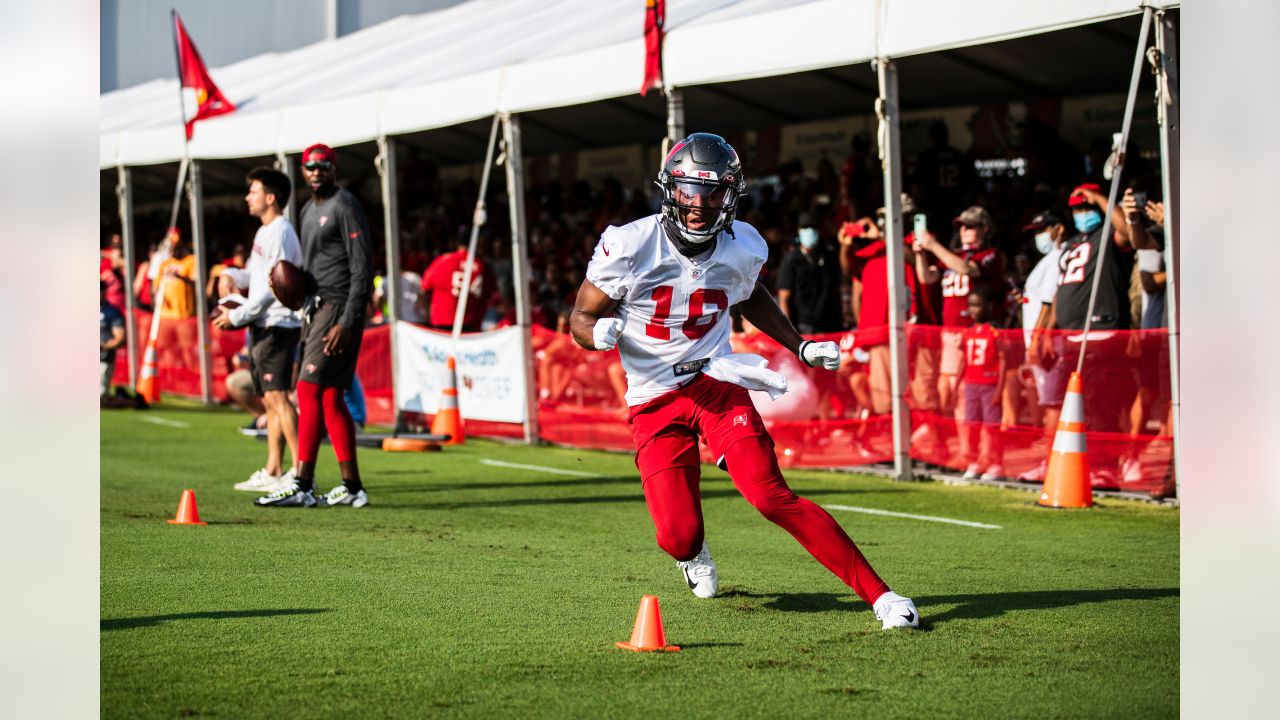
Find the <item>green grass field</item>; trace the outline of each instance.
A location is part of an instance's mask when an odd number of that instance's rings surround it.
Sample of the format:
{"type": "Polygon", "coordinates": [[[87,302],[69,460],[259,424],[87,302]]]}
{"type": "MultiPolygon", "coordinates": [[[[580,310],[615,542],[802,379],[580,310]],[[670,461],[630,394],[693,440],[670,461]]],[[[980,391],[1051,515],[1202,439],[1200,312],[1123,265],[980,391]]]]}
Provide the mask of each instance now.
{"type": "MultiPolygon", "coordinates": [[[[790,471],[791,486],[816,502],[946,517],[1002,526],[986,529],[842,511],[832,511],[894,589],[915,599],[925,623],[919,631],[883,632],[866,605],[738,496],[724,472],[706,467],[703,488],[708,539],[720,569],[720,598],[694,599],[672,561],[656,546],[631,456],[556,448],[528,448],[478,440],[438,454],[408,455],[361,449],[360,461],[372,501],[366,509],[260,509],[230,487],[261,466],[266,445],[234,433],[243,415],[168,405],[153,412],[109,411],[101,419],[101,704],[103,717],[341,718],[470,717],[728,717],[1017,718],[1174,717],[1178,712],[1178,510],[1115,499],[1086,512],[1037,509],[1030,493],[989,488],[899,484],[861,475],[790,471]],[[614,648],[614,641],[628,639],[640,596],[659,595],[669,641],[684,646],[681,653],[639,654],[614,648]],[[195,488],[206,527],[169,526],[182,488],[195,488]],[[486,465],[484,459],[570,470],[570,476],[486,465]]],[[[323,491],[337,483],[332,450],[323,446],[317,483],[323,491]]]]}

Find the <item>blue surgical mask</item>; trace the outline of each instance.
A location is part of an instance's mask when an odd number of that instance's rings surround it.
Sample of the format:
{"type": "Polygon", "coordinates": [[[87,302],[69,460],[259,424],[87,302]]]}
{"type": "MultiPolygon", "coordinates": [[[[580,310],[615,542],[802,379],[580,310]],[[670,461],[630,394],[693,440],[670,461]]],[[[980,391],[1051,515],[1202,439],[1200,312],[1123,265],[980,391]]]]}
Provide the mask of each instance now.
{"type": "Polygon", "coordinates": [[[818,244],[819,238],[818,231],[814,228],[801,228],[799,231],[799,243],[806,249],[813,249],[818,244]]]}
{"type": "Polygon", "coordinates": [[[1095,210],[1090,210],[1083,212],[1074,214],[1073,219],[1076,229],[1082,233],[1090,233],[1098,228],[1104,223],[1100,212],[1095,210]]]}
{"type": "Polygon", "coordinates": [[[1037,251],[1042,255],[1046,255],[1054,248],[1054,242],[1050,230],[1045,230],[1037,234],[1034,238],[1037,251]]]}

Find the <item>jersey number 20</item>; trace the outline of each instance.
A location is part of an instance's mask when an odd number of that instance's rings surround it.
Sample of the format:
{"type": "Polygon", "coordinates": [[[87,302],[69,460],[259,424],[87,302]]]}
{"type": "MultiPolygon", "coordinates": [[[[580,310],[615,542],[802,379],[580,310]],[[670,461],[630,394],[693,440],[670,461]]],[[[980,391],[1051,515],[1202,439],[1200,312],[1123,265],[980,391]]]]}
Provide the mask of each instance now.
{"type": "MultiPolygon", "coordinates": [[[[683,322],[682,331],[691,340],[701,339],[715,324],[719,313],[728,307],[727,295],[723,290],[706,288],[700,288],[693,291],[688,298],[688,318],[683,322]],[[704,315],[703,311],[706,304],[714,304],[718,309],[711,313],[704,315]],[[710,318],[709,322],[699,325],[698,320],[704,316],[710,318]]],[[[666,341],[671,339],[671,330],[664,324],[670,315],[674,291],[674,286],[661,286],[654,288],[651,296],[656,305],[653,316],[646,327],[646,333],[651,337],[666,341]]]]}

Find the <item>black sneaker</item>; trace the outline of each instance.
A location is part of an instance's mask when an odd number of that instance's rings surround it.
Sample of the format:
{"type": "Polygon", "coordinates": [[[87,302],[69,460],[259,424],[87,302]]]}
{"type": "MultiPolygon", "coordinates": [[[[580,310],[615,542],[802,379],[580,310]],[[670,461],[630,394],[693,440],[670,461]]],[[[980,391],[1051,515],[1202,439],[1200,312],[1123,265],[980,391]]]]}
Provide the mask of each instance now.
{"type": "Polygon", "coordinates": [[[295,484],[267,495],[255,499],[255,504],[259,506],[288,507],[316,507],[317,501],[312,490],[303,491],[295,484]]]}

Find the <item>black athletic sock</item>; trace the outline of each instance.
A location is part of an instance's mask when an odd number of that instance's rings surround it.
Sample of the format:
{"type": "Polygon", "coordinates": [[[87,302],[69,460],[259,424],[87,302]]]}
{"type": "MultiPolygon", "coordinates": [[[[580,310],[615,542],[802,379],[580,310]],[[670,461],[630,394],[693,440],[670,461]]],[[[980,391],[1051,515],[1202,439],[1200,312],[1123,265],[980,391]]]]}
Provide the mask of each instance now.
{"type": "Polygon", "coordinates": [[[343,482],[347,489],[351,494],[355,494],[362,490],[363,486],[361,481],[358,477],[354,479],[348,480],[344,479],[343,482]]]}
{"type": "Polygon", "coordinates": [[[308,477],[296,476],[294,481],[300,491],[312,491],[314,488],[314,477],[308,477]]]}

